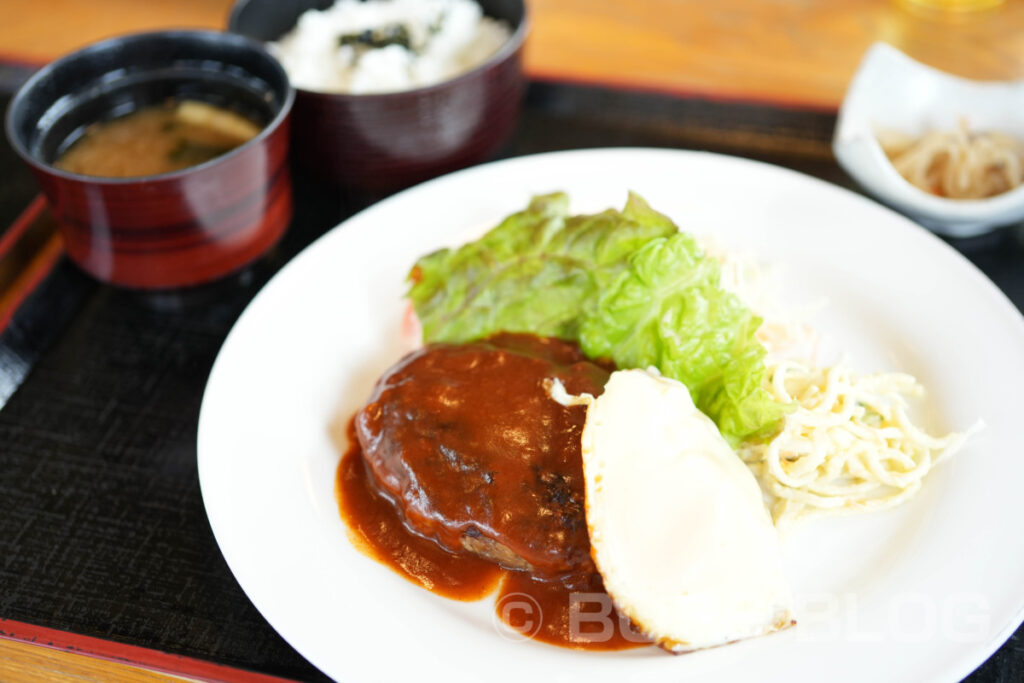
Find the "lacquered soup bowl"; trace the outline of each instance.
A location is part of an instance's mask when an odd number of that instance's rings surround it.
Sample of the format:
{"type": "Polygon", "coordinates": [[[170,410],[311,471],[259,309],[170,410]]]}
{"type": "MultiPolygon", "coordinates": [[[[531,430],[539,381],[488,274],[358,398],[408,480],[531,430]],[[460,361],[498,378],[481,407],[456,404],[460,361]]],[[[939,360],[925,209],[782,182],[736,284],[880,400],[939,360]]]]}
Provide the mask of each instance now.
{"type": "Polygon", "coordinates": [[[118,285],[144,289],[176,288],[208,282],[242,269],[272,247],[283,236],[292,216],[292,190],[288,164],[289,122],[294,93],[280,64],[258,43],[237,35],[204,31],[169,31],[124,36],[97,43],[49,64],[33,76],[14,97],[7,114],[7,134],[15,150],[29,164],[60,225],[66,251],[72,260],[98,279],[118,285]],[[72,173],[53,167],[53,162],[91,124],[178,97],[189,97],[234,110],[265,125],[259,135],[234,150],[201,164],[170,173],[130,178],[106,178],[72,173]]]}

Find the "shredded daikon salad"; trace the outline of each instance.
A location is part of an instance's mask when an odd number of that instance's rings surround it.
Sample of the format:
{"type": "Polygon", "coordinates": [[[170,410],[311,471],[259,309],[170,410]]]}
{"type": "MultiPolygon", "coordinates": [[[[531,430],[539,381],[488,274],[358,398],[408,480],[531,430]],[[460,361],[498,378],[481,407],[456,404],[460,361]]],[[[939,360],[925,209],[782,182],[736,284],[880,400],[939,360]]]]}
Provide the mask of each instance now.
{"type": "Polygon", "coordinates": [[[933,437],[914,424],[908,415],[911,399],[920,398],[925,390],[911,375],[892,371],[860,375],[844,360],[832,366],[815,365],[818,333],[779,305],[775,295],[776,273],[759,266],[749,255],[726,251],[706,242],[705,251],[722,262],[722,284],[766,320],[757,336],[767,349],[765,387],[777,402],[796,405],[783,419],[782,430],[766,442],[747,442],[737,452],[755,474],[768,500],[774,522],[781,528],[808,516],[884,509],[904,502],[918,492],[926,475],[937,463],[953,454],[982,425],[980,421],[966,431],[933,437]]]}
{"type": "Polygon", "coordinates": [[[891,130],[878,131],[878,141],[896,170],[909,182],[918,188],[936,195],[953,199],[980,199],[1004,193],[1024,183],[1024,143],[1010,135],[996,131],[971,132],[966,121],[962,119],[958,127],[950,131],[930,131],[919,137],[891,130]]]}

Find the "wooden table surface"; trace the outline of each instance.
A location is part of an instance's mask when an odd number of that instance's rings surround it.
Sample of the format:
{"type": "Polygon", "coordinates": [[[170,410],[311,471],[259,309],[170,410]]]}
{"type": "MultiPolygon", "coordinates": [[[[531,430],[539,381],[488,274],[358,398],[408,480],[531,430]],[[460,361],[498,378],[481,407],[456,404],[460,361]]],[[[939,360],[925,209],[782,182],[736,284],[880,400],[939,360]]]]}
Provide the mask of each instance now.
{"type": "Polygon", "coordinates": [[[122,681],[132,683],[147,683],[192,680],[196,679],[179,677],[126,664],[56,650],[18,641],[0,639],[0,670],[3,674],[3,680],[9,683],[18,683],[44,680],[50,683],[69,683],[85,681],[122,681]]]}
{"type": "MultiPolygon", "coordinates": [[[[534,77],[587,82],[676,93],[789,104],[806,107],[836,108],[864,50],[875,41],[887,41],[928,64],[968,77],[988,79],[1024,78],[1024,1],[1008,0],[995,9],[964,13],[924,14],[907,0],[528,0],[534,25],[525,56],[528,72],[534,77]]],[[[232,0],[94,0],[4,0],[0,33],[0,59],[38,65],[97,39],[130,31],[181,26],[224,27],[232,0]]]]}

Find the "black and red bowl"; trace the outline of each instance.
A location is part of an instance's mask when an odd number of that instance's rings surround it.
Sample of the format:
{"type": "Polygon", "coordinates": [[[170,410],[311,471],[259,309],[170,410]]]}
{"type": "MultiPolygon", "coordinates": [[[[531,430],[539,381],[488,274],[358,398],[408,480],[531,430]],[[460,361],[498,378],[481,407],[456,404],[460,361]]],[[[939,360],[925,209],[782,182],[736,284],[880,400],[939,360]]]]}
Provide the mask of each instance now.
{"type": "Polygon", "coordinates": [[[259,43],[237,35],[206,31],[167,31],[124,36],[97,43],[58,60],[40,70],[18,91],[7,112],[6,131],[14,149],[30,166],[57,219],[68,255],[94,277],[115,284],[140,289],[167,289],[206,283],[239,270],[262,255],[282,237],[292,217],[292,191],[288,163],[289,118],[295,94],[282,67],[259,43]],[[197,99],[240,112],[265,126],[258,136],[230,152],[199,165],[166,174],[127,178],[106,178],[72,173],[53,167],[53,162],[90,124],[178,97],[197,99]]]}
{"type": "MultiPolygon", "coordinates": [[[[478,0],[485,14],[508,23],[513,35],[489,60],[465,74],[433,86],[382,94],[333,94],[297,89],[293,120],[293,150],[301,165],[334,184],[364,192],[392,191],[491,158],[511,136],[516,126],[525,86],[522,64],[523,46],[528,27],[524,0],[478,0]]],[[[304,10],[328,8],[334,0],[239,0],[234,6],[229,19],[228,30],[262,41],[276,40],[293,28],[304,10]]]]}

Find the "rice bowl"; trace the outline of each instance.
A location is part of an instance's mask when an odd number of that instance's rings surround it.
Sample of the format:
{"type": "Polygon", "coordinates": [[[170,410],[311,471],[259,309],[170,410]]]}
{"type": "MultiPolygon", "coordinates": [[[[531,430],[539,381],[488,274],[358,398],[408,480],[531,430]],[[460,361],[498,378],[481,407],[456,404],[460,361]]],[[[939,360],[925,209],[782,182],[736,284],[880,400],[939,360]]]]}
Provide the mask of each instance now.
{"type": "Polygon", "coordinates": [[[268,43],[268,48],[282,62],[294,86],[316,92],[361,94],[395,92],[434,85],[469,71],[493,56],[512,35],[507,23],[483,15],[480,5],[471,0],[340,0],[325,10],[309,9],[299,17],[296,26],[277,41],[268,43]]]}

